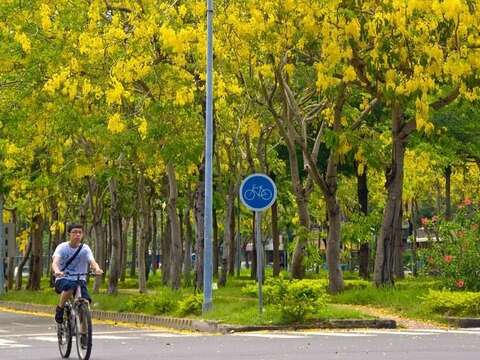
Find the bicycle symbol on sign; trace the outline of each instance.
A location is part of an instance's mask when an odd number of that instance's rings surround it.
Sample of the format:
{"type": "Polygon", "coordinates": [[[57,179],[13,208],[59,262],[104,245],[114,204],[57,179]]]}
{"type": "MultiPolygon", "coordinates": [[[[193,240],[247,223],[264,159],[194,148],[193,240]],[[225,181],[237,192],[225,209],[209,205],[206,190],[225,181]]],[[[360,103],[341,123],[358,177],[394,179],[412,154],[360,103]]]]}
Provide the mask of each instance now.
{"type": "Polygon", "coordinates": [[[272,197],[273,196],[272,192],[268,189],[264,189],[262,184],[258,186],[252,185],[252,188],[245,191],[244,194],[244,198],[248,201],[250,201],[256,199],[260,199],[265,201],[269,201],[272,197]]]}

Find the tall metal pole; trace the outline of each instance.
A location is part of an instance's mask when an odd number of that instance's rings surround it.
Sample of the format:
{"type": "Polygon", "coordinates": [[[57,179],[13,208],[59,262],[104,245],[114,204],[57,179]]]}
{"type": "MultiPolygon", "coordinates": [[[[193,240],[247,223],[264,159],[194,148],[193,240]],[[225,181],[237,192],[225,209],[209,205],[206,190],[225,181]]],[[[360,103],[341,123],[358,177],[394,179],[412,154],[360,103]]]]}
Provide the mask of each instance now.
{"type": "Polygon", "coordinates": [[[5,273],[4,262],[6,253],[5,240],[5,233],[3,220],[3,216],[4,198],[3,194],[0,194],[0,295],[4,294],[5,290],[5,273]]]}
{"type": "Polygon", "coordinates": [[[263,247],[261,237],[261,223],[262,213],[259,211],[255,211],[255,230],[257,261],[257,272],[258,290],[259,312],[262,313],[263,311],[263,295],[262,291],[263,277],[263,247]]]}
{"type": "Polygon", "coordinates": [[[212,246],[213,224],[212,225],[213,209],[212,203],[213,201],[213,152],[213,0],[207,0],[207,65],[206,88],[206,117],[205,140],[205,201],[204,224],[204,269],[203,286],[204,297],[202,309],[203,313],[212,309],[212,277],[213,272],[212,255],[212,246]]]}

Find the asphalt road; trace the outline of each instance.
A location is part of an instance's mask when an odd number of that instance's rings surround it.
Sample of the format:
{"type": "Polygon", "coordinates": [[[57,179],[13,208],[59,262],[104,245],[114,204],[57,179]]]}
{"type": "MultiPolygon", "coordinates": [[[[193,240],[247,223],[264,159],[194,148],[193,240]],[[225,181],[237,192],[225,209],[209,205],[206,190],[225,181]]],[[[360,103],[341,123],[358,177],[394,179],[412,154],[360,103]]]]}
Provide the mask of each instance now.
{"type": "MultiPolygon", "coordinates": [[[[372,359],[475,360],[480,359],[480,329],[464,329],[450,330],[434,329],[329,331],[281,332],[262,332],[225,335],[209,335],[194,333],[181,333],[150,328],[141,328],[117,326],[94,322],[94,330],[92,360],[110,360],[114,359],[143,360],[163,359],[174,360],[186,359],[203,360],[238,360],[242,359],[270,360],[293,359],[297,360],[362,359],[372,359]]],[[[42,360],[59,359],[54,318],[0,311],[0,360],[42,360]]],[[[70,358],[76,359],[75,343],[70,358]]]]}

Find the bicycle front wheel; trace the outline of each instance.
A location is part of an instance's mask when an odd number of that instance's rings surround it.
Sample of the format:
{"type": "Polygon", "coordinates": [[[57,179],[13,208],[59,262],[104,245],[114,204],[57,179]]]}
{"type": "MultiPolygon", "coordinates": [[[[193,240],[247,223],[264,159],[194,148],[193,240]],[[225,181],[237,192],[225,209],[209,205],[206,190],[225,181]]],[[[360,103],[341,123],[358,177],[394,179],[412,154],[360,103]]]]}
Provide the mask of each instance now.
{"type": "Polygon", "coordinates": [[[78,358],[81,360],[88,360],[90,357],[92,346],[92,326],[91,315],[87,305],[83,304],[78,307],[75,320],[76,326],[76,343],[78,358]]]}
{"type": "Polygon", "coordinates": [[[69,317],[66,313],[62,324],[57,324],[57,332],[59,351],[62,358],[68,358],[70,354],[72,346],[72,329],[69,317]]]}

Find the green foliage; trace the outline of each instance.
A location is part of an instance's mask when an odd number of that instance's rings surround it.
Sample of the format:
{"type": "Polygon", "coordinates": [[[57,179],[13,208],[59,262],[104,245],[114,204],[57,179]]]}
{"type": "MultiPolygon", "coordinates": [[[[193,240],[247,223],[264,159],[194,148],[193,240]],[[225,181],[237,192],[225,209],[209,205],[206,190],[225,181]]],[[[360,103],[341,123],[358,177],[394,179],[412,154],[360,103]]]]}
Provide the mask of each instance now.
{"type": "Polygon", "coordinates": [[[132,297],[128,300],[124,309],[121,310],[126,311],[141,312],[143,311],[148,307],[151,301],[149,297],[145,295],[137,295],[132,297]]]}
{"type": "MultiPolygon", "coordinates": [[[[277,278],[267,278],[263,286],[263,295],[265,304],[275,304],[279,298],[280,294],[280,290],[286,280],[282,277],[277,278]]],[[[365,289],[371,285],[369,281],[359,279],[357,274],[357,278],[344,280],[344,290],[353,290],[355,289],[360,290],[365,289]]],[[[300,281],[307,286],[319,287],[326,292],[328,288],[328,280],[324,278],[320,279],[304,279],[300,281]]],[[[242,287],[241,291],[242,295],[252,297],[258,297],[258,286],[255,282],[242,287]]],[[[346,272],[347,277],[354,277],[352,273],[346,272]]]]}
{"type": "Polygon", "coordinates": [[[425,305],[432,309],[432,311],[447,315],[462,316],[480,316],[480,293],[476,292],[462,292],[462,293],[446,291],[440,291],[430,290],[427,296],[423,298],[425,305]]]}
{"type": "Polygon", "coordinates": [[[293,280],[293,281],[281,283],[280,292],[279,306],[283,319],[288,322],[303,321],[307,315],[314,313],[318,308],[322,308],[329,302],[329,298],[324,289],[320,284],[316,284],[309,280],[293,280]]]}
{"type": "Polygon", "coordinates": [[[159,296],[161,297],[157,297],[152,301],[152,305],[154,310],[154,314],[162,315],[165,314],[173,312],[176,309],[177,305],[177,301],[173,298],[169,296],[159,296]]]}
{"type": "Polygon", "coordinates": [[[200,315],[202,310],[203,296],[201,295],[189,295],[179,302],[178,307],[178,311],[177,311],[180,316],[193,315],[200,315]]]}
{"type": "Polygon", "coordinates": [[[480,291],[480,243],[479,239],[480,235],[479,227],[480,221],[480,213],[471,205],[467,198],[466,205],[458,213],[453,221],[431,220],[423,219],[423,221],[431,232],[437,235],[440,241],[434,243],[431,256],[427,258],[427,262],[429,271],[440,275],[443,286],[451,290],[463,290],[480,291]]]}
{"type": "Polygon", "coordinates": [[[354,279],[350,280],[345,280],[344,283],[344,290],[363,289],[365,289],[371,285],[369,281],[364,280],[360,279],[354,279]]]}
{"type": "Polygon", "coordinates": [[[312,241],[308,241],[305,250],[305,255],[303,259],[303,264],[307,270],[313,270],[321,267],[322,263],[324,263],[324,259],[323,254],[318,245],[316,240],[312,241]]]}
{"type": "MultiPolygon", "coordinates": [[[[271,278],[267,279],[263,287],[264,305],[271,305],[279,310],[283,321],[286,322],[294,322],[303,321],[306,316],[313,314],[320,308],[324,307],[330,299],[326,293],[326,285],[325,281],[309,279],[299,280],[286,280],[281,277],[276,278],[271,278]]],[[[257,284],[251,284],[242,289],[243,294],[253,296],[257,296],[257,284]]]]}
{"type": "Polygon", "coordinates": [[[374,237],[377,233],[381,223],[381,213],[378,211],[372,211],[366,216],[362,213],[354,212],[349,215],[349,219],[342,228],[342,237],[343,241],[348,242],[352,244],[369,243],[373,241],[374,237]]]}

